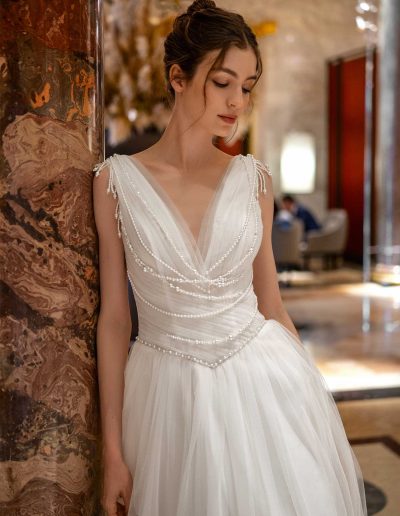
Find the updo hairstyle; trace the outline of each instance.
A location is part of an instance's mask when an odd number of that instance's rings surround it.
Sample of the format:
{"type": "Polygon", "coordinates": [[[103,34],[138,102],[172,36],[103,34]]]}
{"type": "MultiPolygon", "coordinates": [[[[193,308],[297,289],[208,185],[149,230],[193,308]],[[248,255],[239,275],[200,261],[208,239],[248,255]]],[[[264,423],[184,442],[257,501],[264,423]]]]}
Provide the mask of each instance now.
{"type": "MultiPolygon", "coordinates": [[[[173,104],[176,95],[169,79],[170,68],[174,64],[179,65],[183,72],[186,80],[190,81],[195,74],[197,67],[208,52],[220,50],[207,75],[206,81],[211,70],[222,64],[226,53],[230,47],[235,46],[240,49],[252,48],[257,60],[257,67],[256,72],[258,80],[262,72],[262,63],[259,49],[255,34],[246,23],[241,15],[217,7],[213,0],[195,0],[188,8],[186,12],[176,17],[172,30],[168,35],[164,44],[164,63],[168,100],[173,104]]],[[[205,83],[204,85],[204,97],[205,95],[205,83]]]]}

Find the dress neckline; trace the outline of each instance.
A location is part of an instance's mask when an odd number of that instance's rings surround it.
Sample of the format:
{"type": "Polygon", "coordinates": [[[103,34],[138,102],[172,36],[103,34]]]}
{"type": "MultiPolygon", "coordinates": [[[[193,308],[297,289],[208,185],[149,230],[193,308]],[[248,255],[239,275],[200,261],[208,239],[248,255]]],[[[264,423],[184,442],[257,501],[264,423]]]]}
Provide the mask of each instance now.
{"type": "Polygon", "coordinates": [[[153,192],[155,192],[159,199],[171,215],[180,234],[183,235],[190,245],[191,249],[200,263],[204,264],[207,255],[208,247],[208,243],[203,241],[208,228],[213,222],[213,216],[216,211],[227,181],[230,176],[235,164],[239,158],[243,158],[242,154],[236,155],[229,161],[220,178],[201,219],[199,232],[196,239],[185,218],[172,200],[170,196],[165,189],[154,176],[154,174],[138,159],[129,155],[121,154],[122,157],[143,176],[153,192]]]}

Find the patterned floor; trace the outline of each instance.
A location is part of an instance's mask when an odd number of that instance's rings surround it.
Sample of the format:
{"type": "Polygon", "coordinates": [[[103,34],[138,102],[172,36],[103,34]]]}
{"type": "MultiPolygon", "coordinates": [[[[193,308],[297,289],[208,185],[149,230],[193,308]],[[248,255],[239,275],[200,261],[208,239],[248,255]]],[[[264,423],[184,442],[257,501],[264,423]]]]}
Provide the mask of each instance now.
{"type": "Polygon", "coordinates": [[[338,407],[350,442],[356,455],[363,473],[367,499],[368,515],[391,516],[399,516],[400,510],[400,398],[388,398],[382,399],[338,402],[338,407]]]}
{"type": "Polygon", "coordinates": [[[349,439],[363,472],[369,515],[390,516],[400,516],[400,292],[400,287],[386,287],[375,284],[361,284],[361,270],[350,268],[334,271],[310,273],[297,272],[279,274],[282,296],[286,307],[300,333],[302,341],[314,359],[335,398],[349,439]]]}
{"type": "Polygon", "coordinates": [[[386,287],[375,284],[349,283],[336,283],[327,281],[325,285],[321,284],[321,278],[317,278],[317,283],[300,286],[294,282],[289,286],[282,287],[281,292],[286,307],[300,333],[303,342],[323,374],[332,392],[340,394],[337,399],[365,398],[400,395],[400,287],[386,287]],[[369,323],[369,329],[364,327],[369,323]]]}

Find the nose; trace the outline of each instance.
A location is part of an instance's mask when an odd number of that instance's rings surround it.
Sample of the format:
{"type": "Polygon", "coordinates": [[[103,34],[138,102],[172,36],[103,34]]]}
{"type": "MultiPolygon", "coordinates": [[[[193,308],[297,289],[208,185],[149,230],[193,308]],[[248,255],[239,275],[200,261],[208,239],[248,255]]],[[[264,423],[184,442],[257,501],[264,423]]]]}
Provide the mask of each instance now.
{"type": "Polygon", "coordinates": [[[235,90],[230,96],[228,100],[228,106],[237,110],[239,110],[243,107],[244,101],[244,95],[241,88],[238,89],[235,89],[235,90]]]}

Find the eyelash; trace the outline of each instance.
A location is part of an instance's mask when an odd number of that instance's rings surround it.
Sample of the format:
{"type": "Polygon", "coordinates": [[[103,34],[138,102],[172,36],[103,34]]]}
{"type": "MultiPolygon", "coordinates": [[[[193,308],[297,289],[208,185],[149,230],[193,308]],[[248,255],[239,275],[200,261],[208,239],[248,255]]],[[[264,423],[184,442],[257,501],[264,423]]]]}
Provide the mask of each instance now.
{"type": "MultiPolygon", "coordinates": [[[[228,83],[224,84],[225,83],[220,83],[214,80],[213,81],[213,82],[217,87],[222,88],[227,87],[228,85],[228,83]]],[[[246,94],[250,94],[251,90],[244,88],[242,88],[242,91],[246,94]]]]}

